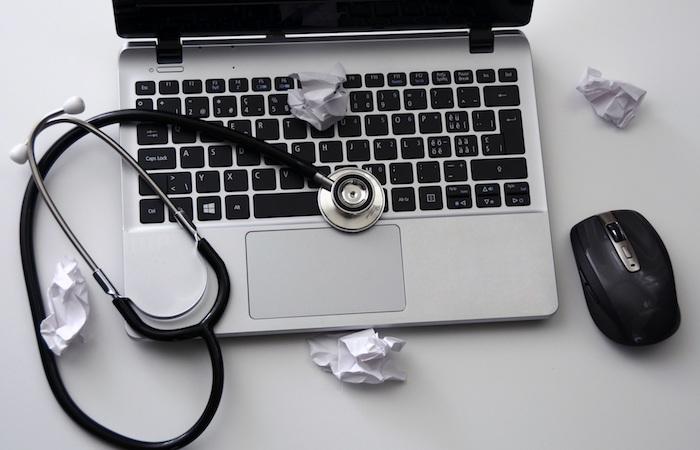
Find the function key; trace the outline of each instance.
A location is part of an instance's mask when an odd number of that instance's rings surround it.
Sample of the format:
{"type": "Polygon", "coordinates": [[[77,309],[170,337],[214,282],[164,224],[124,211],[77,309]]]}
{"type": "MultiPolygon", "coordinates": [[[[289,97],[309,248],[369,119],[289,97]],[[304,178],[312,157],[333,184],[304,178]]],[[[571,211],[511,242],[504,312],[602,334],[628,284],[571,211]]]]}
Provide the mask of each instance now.
{"type": "Polygon", "coordinates": [[[411,72],[409,76],[410,84],[414,86],[421,86],[429,84],[428,72],[411,72]]]}
{"type": "Polygon", "coordinates": [[[232,78],[228,80],[229,92],[248,92],[248,80],[245,78],[232,78]]]}
{"type": "Polygon", "coordinates": [[[371,73],[365,75],[365,83],[366,87],[384,87],[384,74],[380,73],[371,73]]]}
{"type": "Polygon", "coordinates": [[[477,70],[476,73],[477,82],[480,83],[492,83],[496,81],[495,78],[495,71],[492,69],[485,69],[481,70],[477,70]]]}
{"type": "Polygon", "coordinates": [[[503,69],[499,69],[498,73],[499,81],[502,82],[516,82],[518,79],[517,70],[514,68],[505,68],[503,69]]]}
{"type": "Polygon", "coordinates": [[[206,93],[222,93],[226,91],[225,82],[223,79],[207,79],[206,82],[206,93]]]}
{"type": "Polygon", "coordinates": [[[284,91],[289,90],[294,88],[294,80],[290,77],[276,77],[274,81],[275,83],[275,89],[279,91],[284,91]]]}
{"type": "Polygon", "coordinates": [[[362,86],[362,79],[361,75],[357,74],[348,74],[346,77],[346,81],[342,84],[346,88],[361,88],[362,86]]]}
{"type": "Polygon", "coordinates": [[[391,86],[405,86],[407,82],[405,73],[401,73],[395,72],[393,73],[389,73],[388,76],[388,85],[391,86]]]}
{"type": "Polygon", "coordinates": [[[183,93],[188,94],[197,94],[202,93],[202,80],[184,80],[183,83],[183,93]]]}
{"type": "Polygon", "coordinates": [[[272,88],[272,80],[268,77],[262,77],[258,78],[252,78],[252,87],[253,91],[270,91],[272,88]]]}
{"type": "Polygon", "coordinates": [[[178,81],[174,80],[168,80],[164,81],[159,81],[159,90],[160,94],[170,95],[179,93],[179,86],[178,81]]]}
{"type": "Polygon", "coordinates": [[[512,182],[510,183],[504,183],[504,190],[506,195],[529,194],[529,184],[526,182],[512,182]]]}
{"type": "Polygon", "coordinates": [[[432,80],[433,84],[438,85],[443,85],[450,84],[451,82],[451,76],[449,71],[436,71],[432,72],[432,80]]]}
{"type": "Polygon", "coordinates": [[[135,89],[136,95],[155,95],[155,81],[140,81],[135,83],[135,89]]]}
{"type": "Polygon", "coordinates": [[[473,70],[457,70],[454,73],[455,84],[469,84],[473,83],[473,70]]]}

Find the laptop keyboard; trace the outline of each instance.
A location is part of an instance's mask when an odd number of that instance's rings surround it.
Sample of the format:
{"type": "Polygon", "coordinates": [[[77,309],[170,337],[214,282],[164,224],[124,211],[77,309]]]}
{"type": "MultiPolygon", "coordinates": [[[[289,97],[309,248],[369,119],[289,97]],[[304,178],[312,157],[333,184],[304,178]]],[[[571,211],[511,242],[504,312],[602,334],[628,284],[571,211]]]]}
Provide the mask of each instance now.
{"type": "MultiPolygon", "coordinates": [[[[384,187],[387,199],[386,211],[410,216],[447,211],[506,206],[515,208],[529,205],[531,201],[527,175],[517,71],[511,68],[497,69],[349,74],[345,86],[349,90],[350,104],[348,115],[330,129],[321,132],[290,115],[285,91],[294,88],[294,80],[288,77],[261,77],[228,79],[141,81],[135,83],[136,109],[155,109],[207,120],[260,138],[317,165],[325,175],[341,167],[360,167],[373,173],[384,187]]],[[[318,215],[317,188],[289,169],[277,165],[255,152],[181,128],[141,123],[137,128],[138,162],[187,216],[199,221],[227,221],[318,215]]],[[[140,223],[161,223],[175,220],[147,185],[139,179],[140,223]]]]}

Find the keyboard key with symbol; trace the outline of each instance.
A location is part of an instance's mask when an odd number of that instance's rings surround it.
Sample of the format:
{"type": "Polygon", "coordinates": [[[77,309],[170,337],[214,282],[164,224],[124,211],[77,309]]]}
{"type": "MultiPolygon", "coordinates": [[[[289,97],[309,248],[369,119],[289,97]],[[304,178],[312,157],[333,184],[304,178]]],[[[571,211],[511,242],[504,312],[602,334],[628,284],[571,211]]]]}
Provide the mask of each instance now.
{"type": "Polygon", "coordinates": [[[452,154],[451,149],[450,138],[446,136],[439,137],[428,137],[428,153],[431,158],[439,158],[450,157],[452,154]]]}
{"type": "Polygon", "coordinates": [[[421,210],[440,210],[443,208],[442,195],[442,189],[438,186],[433,186],[429,187],[419,187],[419,204],[421,210]]]}
{"type": "Polygon", "coordinates": [[[471,189],[469,185],[450,185],[445,188],[446,197],[446,201],[448,209],[466,209],[472,207],[471,194],[471,189]]]}
{"type": "Polygon", "coordinates": [[[499,110],[499,123],[504,142],[505,153],[510,154],[525,154],[525,146],[523,132],[521,112],[517,109],[499,110]]]}
{"type": "Polygon", "coordinates": [[[225,81],[222,79],[209,79],[205,81],[206,93],[222,93],[226,91],[225,81]]]}
{"type": "Polygon", "coordinates": [[[440,181],[440,166],[438,162],[417,162],[417,177],[419,183],[435,183],[440,181]]]}
{"type": "Polygon", "coordinates": [[[456,156],[463,157],[478,156],[478,148],[477,137],[474,135],[464,135],[462,136],[455,136],[454,140],[455,146],[455,152],[456,156]]]}
{"type": "Polygon", "coordinates": [[[264,95],[245,95],[241,97],[241,109],[242,115],[247,116],[260,116],[264,115],[264,95]]]}
{"type": "Polygon", "coordinates": [[[374,156],[375,160],[393,160],[397,159],[397,144],[395,139],[376,139],[374,142],[374,156]]]}
{"type": "Polygon", "coordinates": [[[167,125],[153,124],[137,124],[137,141],[139,145],[167,144],[168,140],[168,129],[167,125]]]}
{"type": "Polygon", "coordinates": [[[423,158],[425,154],[423,138],[419,137],[414,137],[410,138],[405,138],[401,139],[401,153],[403,159],[418,159],[423,158]]]}
{"type": "Polygon", "coordinates": [[[195,177],[196,191],[200,193],[212,193],[220,191],[220,177],[218,171],[200,171],[195,173],[195,177]]]}
{"type": "Polygon", "coordinates": [[[248,219],[250,215],[249,197],[246,195],[230,195],[225,197],[226,219],[248,219]]]}
{"type": "Polygon", "coordinates": [[[392,207],[395,212],[404,212],[413,211],[416,209],[415,198],[415,193],[413,188],[407,187],[409,188],[395,188],[391,190],[392,198],[392,207]]]}
{"type": "Polygon", "coordinates": [[[197,200],[197,215],[199,220],[203,221],[220,220],[222,215],[221,212],[221,201],[220,197],[198,197],[197,200]]]}
{"type": "Polygon", "coordinates": [[[517,82],[518,78],[517,70],[513,68],[502,68],[504,69],[499,69],[498,73],[499,81],[502,82],[517,82]]]}
{"type": "Polygon", "coordinates": [[[140,81],[135,83],[135,87],[136,95],[154,95],[156,91],[155,88],[155,81],[140,81]]]}
{"type": "Polygon", "coordinates": [[[248,80],[245,78],[233,78],[228,80],[228,86],[230,92],[248,92],[248,80]]]}
{"type": "Polygon", "coordinates": [[[454,72],[454,79],[456,84],[469,84],[473,83],[473,74],[472,70],[458,70],[454,72]]]}
{"type": "Polygon", "coordinates": [[[159,81],[159,93],[163,95],[171,95],[179,93],[179,85],[178,81],[174,80],[159,81]]]}
{"type": "Polygon", "coordinates": [[[159,199],[143,199],[139,202],[140,214],[140,222],[144,224],[156,223],[160,223],[164,222],[164,203],[159,199]]]}
{"type": "Polygon", "coordinates": [[[410,184],[414,182],[412,163],[391,163],[390,166],[390,179],[392,184],[410,184]]]}
{"type": "Polygon", "coordinates": [[[453,92],[451,88],[434,88],[430,90],[431,100],[431,105],[433,109],[445,109],[454,107],[454,103],[453,92]]]}
{"type": "Polygon", "coordinates": [[[143,148],[138,150],[138,164],[145,170],[174,169],[176,166],[176,161],[175,148],[168,147],[166,148],[143,148]]]}
{"type": "Polygon", "coordinates": [[[217,117],[232,117],[236,116],[237,112],[237,102],[235,96],[218,96],[213,98],[214,116],[217,117]]]}
{"type": "Polygon", "coordinates": [[[206,97],[187,97],[185,100],[185,115],[195,118],[205,118],[209,116],[209,99],[206,97]]]}
{"type": "Polygon", "coordinates": [[[256,169],[252,171],[252,186],[254,190],[262,191],[267,190],[272,190],[276,189],[276,177],[274,169],[256,169]]]}
{"type": "Polygon", "coordinates": [[[471,168],[472,178],[477,181],[484,180],[519,179],[526,179],[528,174],[526,162],[525,158],[509,158],[505,159],[480,159],[471,161],[471,168]]]}
{"type": "Polygon", "coordinates": [[[446,182],[450,182],[467,181],[467,166],[466,161],[462,160],[455,160],[451,161],[444,161],[444,174],[446,182]]]}
{"type": "Polygon", "coordinates": [[[245,170],[225,170],[224,173],[224,188],[226,192],[231,192],[244,191],[248,190],[248,172],[245,170]]]}
{"type": "Polygon", "coordinates": [[[500,86],[488,86],[484,87],[484,102],[487,107],[501,107],[516,106],[520,105],[520,100],[518,86],[514,85],[502,85],[500,86]]]}
{"type": "Polygon", "coordinates": [[[368,161],[370,158],[370,148],[368,140],[349,140],[346,142],[347,156],[347,160],[352,162],[361,161],[368,161]]]}

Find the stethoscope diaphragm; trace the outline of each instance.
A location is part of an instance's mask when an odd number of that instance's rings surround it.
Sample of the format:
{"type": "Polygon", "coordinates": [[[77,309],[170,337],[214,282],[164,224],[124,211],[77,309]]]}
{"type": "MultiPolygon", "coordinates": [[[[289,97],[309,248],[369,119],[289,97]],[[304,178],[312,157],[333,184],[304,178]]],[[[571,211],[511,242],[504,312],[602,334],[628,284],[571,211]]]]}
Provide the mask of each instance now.
{"type": "Polygon", "coordinates": [[[346,232],[360,232],[367,229],[376,223],[383,213],[385,205],[385,199],[384,192],[379,182],[372,174],[367,171],[355,168],[342,168],[332,173],[328,176],[333,182],[331,190],[319,189],[318,198],[319,209],[328,223],[336,229],[346,232]]]}

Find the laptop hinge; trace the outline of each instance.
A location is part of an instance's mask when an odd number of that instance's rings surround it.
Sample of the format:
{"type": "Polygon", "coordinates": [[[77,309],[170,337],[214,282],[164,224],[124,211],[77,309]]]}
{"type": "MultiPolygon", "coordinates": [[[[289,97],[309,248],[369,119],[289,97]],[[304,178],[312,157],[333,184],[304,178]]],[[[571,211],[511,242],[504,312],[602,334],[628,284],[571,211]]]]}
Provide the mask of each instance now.
{"type": "Polygon", "coordinates": [[[156,48],[157,64],[181,64],[183,59],[182,52],[182,44],[180,38],[177,36],[160,36],[157,41],[156,48]]]}
{"type": "Polygon", "coordinates": [[[470,53],[493,53],[494,49],[494,31],[489,27],[485,28],[471,28],[469,34],[469,41],[470,53]]]}

